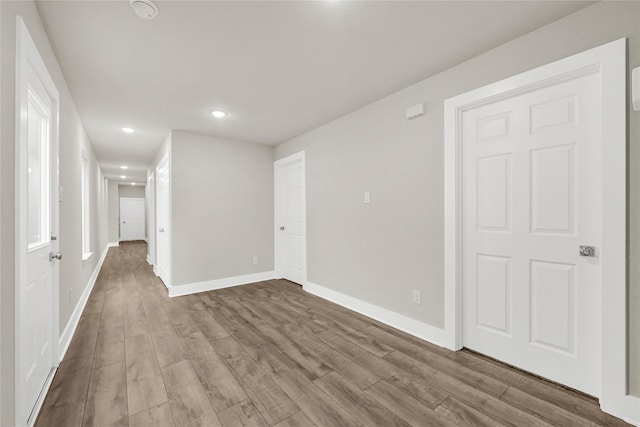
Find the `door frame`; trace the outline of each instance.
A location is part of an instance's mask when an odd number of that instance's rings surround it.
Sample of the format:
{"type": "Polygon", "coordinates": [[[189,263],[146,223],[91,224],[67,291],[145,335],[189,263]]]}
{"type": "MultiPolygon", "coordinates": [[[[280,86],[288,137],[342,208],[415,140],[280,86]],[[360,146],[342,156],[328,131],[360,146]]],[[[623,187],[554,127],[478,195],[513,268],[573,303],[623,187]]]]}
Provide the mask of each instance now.
{"type": "Polygon", "coordinates": [[[135,197],[119,197],[119,204],[120,232],[120,236],[119,241],[126,241],[122,237],[122,200],[142,200],[142,220],[143,234],[142,241],[146,238],[145,234],[146,218],[146,213],[145,211],[146,207],[146,203],[145,198],[135,197]]]}
{"type": "Polygon", "coordinates": [[[304,150],[274,161],[274,269],[277,277],[282,278],[283,265],[284,261],[281,255],[281,248],[279,236],[279,207],[280,197],[278,193],[279,168],[300,162],[302,169],[302,205],[304,221],[303,254],[303,260],[304,264],[303,273],[303,281],[300,285],[306,286],[308,278],[307,257],[307,235],[308,229],[306,207],[306,165],[305,152],[304,150]]]}
{"type": "Polygon", "coordinates": [[[626,137],[626,39],[623,38],[454,97],[445,101],[444,142],[445,184],[445,240],[444,285],[445,289],[444,332],[446,347],[453,350],[462,349],[462,239],[463,235],[462,214],[462,116],[465,111],[591,73],[599,73],[602,78],[602,138],[606,143],[602,152],[603,193],[602,198],[603,213],[602,222],[602,283],[607,283],[606,290],[601,285],[601,372],[600,403],[603,411],[640,421],[640,400],[627,394],[627,355],[626,342],[627,330],[626,311],[620,308],[626,306],[626,137]]]}
{"type": "MultiPolygon", "coordinates": [[[[15,134],[15,231],[15,350],[15,416],[17,425],[33,424],[53,378],[52,372],[35,404],[35,408],[26,408],[23,397],[24,387],[18,380],[22,366],[20,351],[21,347],[21,300],[20,289],[26,275],[26,250],[27,246],[26,235],[26,181],[21,171],[21,165],[26,164],[27,128],[27,93],[28,71],[30,66],[40,79],[52,100],[52,108],[50,153],[50,216],[51,220],[50,229],[51,234],[57,236],[58,240],[52,242],[52,251],[57,253],[60,241],[59,228],[59,206],[58,201],[59,179],[59,119],[60,97],[57,89],[22,18],[17,15],[16,22],[16,82],[15,107],[16,111],[15,134]],[[33,409],[28,419],[21,419],[24,412],[33,409]]],[[[52,335],[51,339],[54,371],[60,363],[59,343],[59,262],[53,264],[52,285],[52,335]]]]}
{"type": "Polygon", "coordinates": [[[147,212],[147,226],[149,231],[147,236],[148,244],[147,263],[153,266],[155,263],[155,171],[152,171],[147,178],[146,194],[148,199],[146,204],[147,212]]]}

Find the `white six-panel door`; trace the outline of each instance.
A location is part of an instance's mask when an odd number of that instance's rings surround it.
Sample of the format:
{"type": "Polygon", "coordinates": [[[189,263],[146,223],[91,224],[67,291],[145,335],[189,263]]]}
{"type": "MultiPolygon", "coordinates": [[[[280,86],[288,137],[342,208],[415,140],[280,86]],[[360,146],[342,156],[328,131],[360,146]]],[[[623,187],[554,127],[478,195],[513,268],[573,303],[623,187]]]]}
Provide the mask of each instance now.
{"type": "Polygon", "coordinates": [[[467,111],[463,115],[463,316],[463,340],[464,346],[588,393],[598,394],[600,379],[600,287],[601,273],[598,249],[601,243],[601,131],[599,74],[590,74],[467,111]],[[596,247],[594,257],[580,256],[580,245],[596,247]]]}
{"type": "Polygon", "coordinates": [[[120,240],[124,241],[139,240],[143,240],[145,237],[145,204],[143,198],[120,198],[120,220],[121,224],[120,229],[121,233],[120,240]]]}
{"type": "Polygon", "coordinates": [[[303,285],[306,281],[306,224],[305,201],[305,172],[304,153],[298,153],[275,162],[275,222],[276,227],[275,244],[275,263],[278,276],[303,285]]]}

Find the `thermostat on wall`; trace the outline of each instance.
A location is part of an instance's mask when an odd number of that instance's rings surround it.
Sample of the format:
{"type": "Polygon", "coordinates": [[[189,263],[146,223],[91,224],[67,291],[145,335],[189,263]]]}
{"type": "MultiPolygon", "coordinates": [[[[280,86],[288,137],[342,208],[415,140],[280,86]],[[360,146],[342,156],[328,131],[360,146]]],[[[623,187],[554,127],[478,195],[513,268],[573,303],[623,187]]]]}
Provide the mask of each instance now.
{"type": "Polygon", "coordinates": [[[415,105],[406,109],[406,113],[405,115],[407,120],[410,120],[420,116],[424,115],[424,103],[420,103],[420,104],[415,105]]]}

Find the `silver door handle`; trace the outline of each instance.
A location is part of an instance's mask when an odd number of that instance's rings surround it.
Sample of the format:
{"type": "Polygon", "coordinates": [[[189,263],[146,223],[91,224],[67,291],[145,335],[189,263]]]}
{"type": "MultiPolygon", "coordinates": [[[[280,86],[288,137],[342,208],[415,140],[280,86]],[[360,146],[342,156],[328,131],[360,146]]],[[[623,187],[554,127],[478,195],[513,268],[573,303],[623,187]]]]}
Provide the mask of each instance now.
{"type": "Polygon", "coordinates": [[[581,245],[579,249],[580,256],[587,257],[595,257],[595,254],[596,250],[595,246],[583,246],[581,245]]]}
{"type": "Polygon", "coordinates": [[[54,259],[61,260],[62,258],[62,254],[59,252],[55,253],[51,252],[49,255],[50,259],[50,261],[53,261],[54,259]]]}
{"type": "Polygon", "coordinates": [[[279,228],[282,232],[283,230],[284,232],[285,228],[284,226],[280,226],[279,228]]]}

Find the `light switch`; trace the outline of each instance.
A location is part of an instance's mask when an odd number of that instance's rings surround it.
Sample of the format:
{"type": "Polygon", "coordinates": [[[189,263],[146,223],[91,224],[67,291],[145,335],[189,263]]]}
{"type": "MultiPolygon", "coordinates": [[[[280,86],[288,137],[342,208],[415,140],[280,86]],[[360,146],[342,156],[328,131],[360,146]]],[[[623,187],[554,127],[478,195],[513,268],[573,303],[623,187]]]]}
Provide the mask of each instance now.
{"type": "Polygon", "coordinates": [[[369,191],[365,191],[367,192],[364,192],[364,203],[371,203],[371,195],[369,191]]]}

